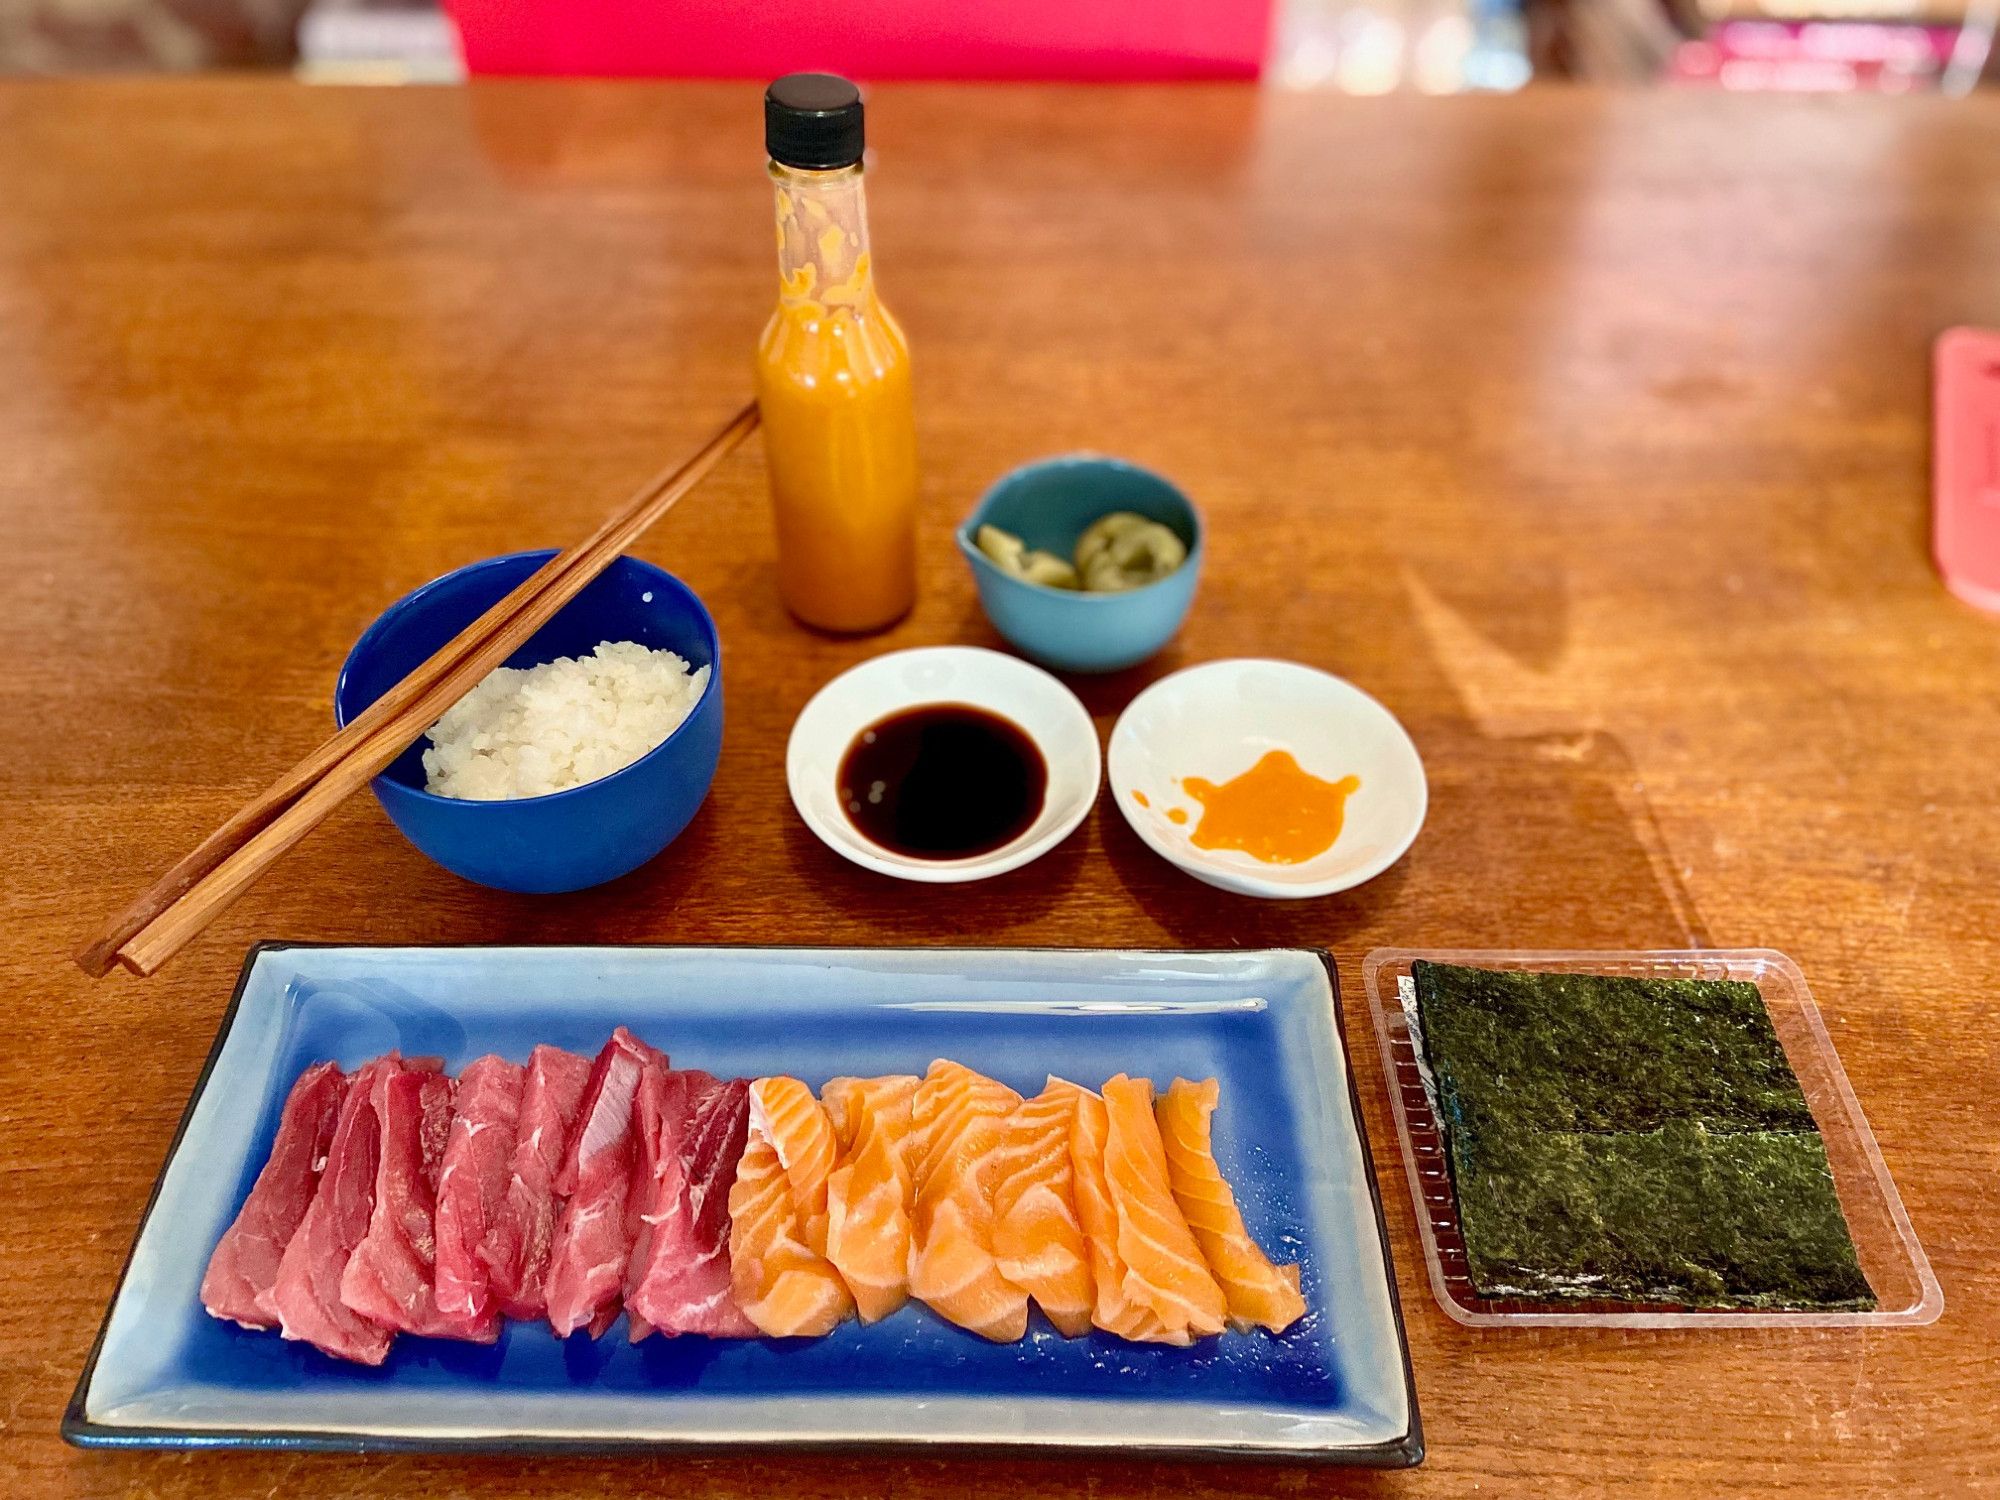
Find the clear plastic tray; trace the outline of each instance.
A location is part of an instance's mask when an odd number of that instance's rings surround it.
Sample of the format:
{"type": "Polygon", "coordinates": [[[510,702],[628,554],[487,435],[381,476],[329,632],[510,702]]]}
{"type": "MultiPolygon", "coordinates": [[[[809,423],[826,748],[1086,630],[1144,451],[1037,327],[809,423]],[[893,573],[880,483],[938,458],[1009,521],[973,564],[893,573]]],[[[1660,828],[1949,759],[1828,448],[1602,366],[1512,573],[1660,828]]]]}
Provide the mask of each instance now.
{"type": "Polygon", "coordinates": [[[1765,949],[1610,952],[1423,950],[1382,948],[1365,957],[1363,973],[1432,1287],[1439,1304],[1452,1319],[1473,1327],[1618,1327],[1622,1328],[1918,1326],[1935,1322],[1943,1311],[1943,1293],[1923,1251],[1798,966],[1782,953],[1765,949]],[[1471,1284],[1441,1134],[1427,1096],[1398,986],[1418,959],[1496,969],[1668,978],[1741,980],[1756,984],[1824,1139],[1837,1190],[1862,1267],[1880,1302],[1873,1311],[1777,1311],[1765,1309],[1705,1309],[1484,1298],[1471,1284]]]}

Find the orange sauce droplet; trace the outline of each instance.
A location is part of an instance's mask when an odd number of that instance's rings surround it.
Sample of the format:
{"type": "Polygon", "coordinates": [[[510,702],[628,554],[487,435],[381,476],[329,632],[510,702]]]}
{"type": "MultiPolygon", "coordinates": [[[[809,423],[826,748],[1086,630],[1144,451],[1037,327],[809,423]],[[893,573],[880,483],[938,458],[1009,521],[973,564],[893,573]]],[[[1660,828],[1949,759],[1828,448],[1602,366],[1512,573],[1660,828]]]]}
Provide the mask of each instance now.
{"type": "Polygon", "coordinates": [[[1177,806],[1168,810],[1166,815],[1170,821],[1176,824],[1185,824],[1188,820],[1188,812],[1184,809],[1177,806]]]}
{"type": "Polygon", "coordinates": [[[1360,787],[1359,777],[1349,775],[1334,783],[1305,772],[1290,752],[1278,749],[1268,751],[1252,768],[1221,784],[1193,777],[1183,779],[1183,788],[1204,810],[1190,840],[1197,848],[1213,850],[1239,850],[1269,864],[1295,864],[1310,860],[1333,846],[1343,827],[1346,800],[1360,787]]]}
{"type": "Polygon", "coordinates": [[[1143,791],[1136,789],[1132,789],[1131,795],[1137,804],[1143,808],[1149,808],[1150,804],[1149,800],[1143,791]]]}

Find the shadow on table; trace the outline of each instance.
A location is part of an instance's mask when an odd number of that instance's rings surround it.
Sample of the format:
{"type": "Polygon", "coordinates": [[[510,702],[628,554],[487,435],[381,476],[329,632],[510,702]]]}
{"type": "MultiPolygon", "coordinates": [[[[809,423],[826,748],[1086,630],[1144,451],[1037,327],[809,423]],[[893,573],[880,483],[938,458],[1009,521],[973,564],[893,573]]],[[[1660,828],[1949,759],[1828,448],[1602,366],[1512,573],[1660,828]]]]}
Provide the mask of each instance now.
{"type": "Polygon", "coordinates": [[[1309,946],[1353,954],[1381,944],[1516,948],[1704,945],[1709,939],[1666,851],[1628,754],[1614,736],[1598,733],[1490,740],[1462,721],[1413,725],[1431,771],[1431,805],[1425,828],[1406,858],[1370,883],[1332,896],[1298,901],[1267,901],[1230,894],[1198,883],[1153,853],[1108,805],[1101,814],[1102,840],[1111,869],[1133,900],[1176,940],[1191,946],[1309,946]]]}

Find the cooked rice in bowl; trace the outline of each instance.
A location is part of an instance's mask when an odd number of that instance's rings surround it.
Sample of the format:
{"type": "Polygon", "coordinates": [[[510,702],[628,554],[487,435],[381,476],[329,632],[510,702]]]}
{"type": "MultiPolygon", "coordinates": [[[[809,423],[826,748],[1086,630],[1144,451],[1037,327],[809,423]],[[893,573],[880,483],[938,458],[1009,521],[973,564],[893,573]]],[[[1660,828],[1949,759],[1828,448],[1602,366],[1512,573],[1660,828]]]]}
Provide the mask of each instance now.
{"type": "Polygon", "coordinates": [[[500,668],[493,671],[433,726],[422,759],[429,793],[467,800],[506,800],[544,795],[594,781],[632,764],[662,743],[688,717],[706,689],[711,669],[693,667],[677,653],[628,642],[603,642],[587,657],[564,657],[527,669],[500,668]]]}

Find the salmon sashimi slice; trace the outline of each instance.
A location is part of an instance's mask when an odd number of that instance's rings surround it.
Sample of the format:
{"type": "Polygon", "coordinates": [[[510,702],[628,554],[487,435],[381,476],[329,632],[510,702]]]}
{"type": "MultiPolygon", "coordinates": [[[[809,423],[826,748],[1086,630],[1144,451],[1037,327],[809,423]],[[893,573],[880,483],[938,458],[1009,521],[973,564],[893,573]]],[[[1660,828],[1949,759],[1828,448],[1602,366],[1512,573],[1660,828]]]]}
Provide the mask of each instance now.
{"type": "Polygon", "coordinates": [[[911,1180],[907,1157],[914,1097],[919,1080],[911,1074],[868,1079],[837,1077],[823,1087],[819,1097],[832,1125],[839,1150],[838,1163],[828,1179],[828,1220],[826,1254],[854,1296],[861,1321],[871,1324],[894,1313],[907,1300],[911,1234],[911,1180]]]}
{"type": "Polygon", "coordinates": [[[1298,1265],[1274,1266],[1249,1234],[1232,1191],[1215,1162],[1211,1142],[1212,1118],[1220,1097],[1217,1081],[1212,1078],[1196,1083],[1176,1078],[1155,1108],[1173,1196],[1225,1298],[1230,1326],[1243,1333],[1256,1325],[1280,1334],[1305,1312],[1298,1265]]]}
{"type": "Polygon", "coordinates": [[[1089,1251],[1073,1197],[1070,1142],[1077,1105],[1074,1087],[1051,1082],[1040,1095],[1021,1104],[1008,1119],[1005,1136],[993,1160],[994,1254],[999,1271],[1008,1281],[1026,1291],[1065,1337],[1080,1337],[1090,1329],[1095,1298],[1089,1251]]]}
{"type": "Polygon", "coordinates": [[[1173,1341],[1187,1341],[1220,1333],[1226,1324],[1227,1304],[1172,1193],[1165,1150],[1153,1108],[1152,1084],[1120,1074],[1105,1083],[1102,1094],[1108,1113],[1103,1168],[1118,1222],[1117,1250],[1125,1266],[1125,1294],[1158,1317],[1173,1341]]]}
{"type": "Polygon", "coordinates": [[[286,1246],[306,1214],[323,1170],[348,1082],[345,1073],[333,1062],[319,1062],[302,1072],[287,1095],[273,1147],[239,1213],[212,1253],[199,1293],[209,1314],[251,1328],[275,1328],[278,1319],[266,1306],[286,1246]]]}
{"type": "Polygon", "coordinates": [[[1105,1171],[1105,1151],[1109,1135],[1109,1114],[1102,1096],[1074,1084],[1051,1078],[1048,1088],[1071,1092],[1075,1110],[1070,1141],[1073,1196],[1088,1247],[1095,1301],[1091,1319],[1095,1326],[1127,1340],[1141,1342],[1189,1342],[1184,1336],[1175,1337],[1146,1306],[1126,1294],[1126,1266],[1118,1252],[1118,1217],[1105,1171]]]}
{"type": "Polygon", "coordinates": [[[910,1291],[946,1319],[995,1342],[1017,1341],[1026,1333],[1028,1294],[1001,1274],[994,1254],[993,1163],[1021,1097],[1007,1086],[952,1061],[933,1061],[913,1098],[910,1161],[913,1193],[910,1291]]]}
{"type": "Polygon", "coordinates": [[[752,1125],[773,1145],[790,1185],[806,1243],[818,1256],[826,1253],[828,1179],[835,1164],[838,1148],[830,1118],[807,1086],[793,1077],[773,1077],[756,1080],[751,1087],[752,1125]]]}
{"type": "Polygon", "coordinates": [[[819,1336],[830,1331],[854,1311],[854,1301],[844,1281],[823,1253],[826,1230],[826,1184],[835,1152],[831,1122],[807,1088],[794,1078],[758,1079],[750,1088],[747,1143],[729,1194],[731,1280],[736,1303],[759,1331],[772,1337],[819,1336]]]}

